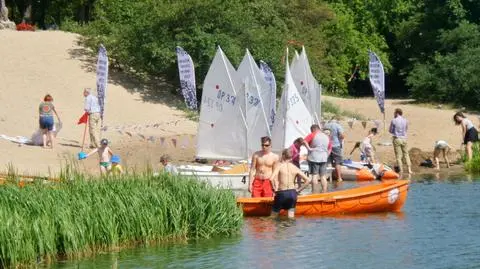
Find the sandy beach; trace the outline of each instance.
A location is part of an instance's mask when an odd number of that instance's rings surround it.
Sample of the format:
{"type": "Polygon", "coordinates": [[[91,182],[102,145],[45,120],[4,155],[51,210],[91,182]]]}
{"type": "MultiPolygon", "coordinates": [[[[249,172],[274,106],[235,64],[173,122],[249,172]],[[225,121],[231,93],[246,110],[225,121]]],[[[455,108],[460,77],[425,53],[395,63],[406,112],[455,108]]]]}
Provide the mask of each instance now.
{"type": "MultiPolygon", "coordinates": [[[[0,138],[0,170],[6,170],[8,164],[12,164],[19,173],[41,175],[56,174],[67,160],[75,160],[80,148],[85,125],[77,125],[77,121],[83,113],[83,88],[88,87],[95,88],[95,57],[91,57],[87,50],[78,44],[79,35],[57,31],[21,32],[4,30],[0,32],[0,52],[2,60],[0,64],[0,99],[2,103],[0,107],[0,134],[12,137],[19,136],[29,137],[38,127],[38,105],[47,92],[53,96],[55,105],[63,124],[55,149],[50,150],[35,146],[21,145],[0,138]]],[[[169,153],[175,163],[185,163],[194,161],[197,127],[197,123],[188,119],[186,113],[174,106],[182,101],[173,96],[170,89],[164,85],[146,86],[125,74],[114,70],[110,70],[106,104],[103,136],[111,141],[111,147],[114,153],[121,156],[124,165],[142,170],[148,165],[157,167],[160,156],[165,153],[169,153]]],[[[460,149],[461,137],[461,129],[453,124],[452,117],[454,110],[433,108],[412,104],[410,100],[392,100],[386,99],[386,124],[392,119],[394,109],[398,107],[404,109],[404,115],[409,121],[409,146],[425,152],[432,152],[435,140],[447,140],[455,149],[460,149]]],[[[360,141],[374,125],[371,120],[382,120],[380,136],[376,138],[375,143],[391,142],[391,136],[383,131],[383,118],[373,98],[357,99],[347,99],[331,97],[324,98],[338,105],[341,109],[356,112],[370,119],[364,129],[360,121],[355,121],[351,129],[348,124],[348,119],[343,119],[342,124],[346,131],[346,154],[350,151],[356,141],[360,141]]],[[[394,159],[392,146],[376,145],[379,159],[390,164],[394,159]]],[[[93,157],[79,163],[81,170],[97,173],[97,158],[93,157]]],[[[469,115],[475,124],[479,124],[476,116],[469,115]]]]}

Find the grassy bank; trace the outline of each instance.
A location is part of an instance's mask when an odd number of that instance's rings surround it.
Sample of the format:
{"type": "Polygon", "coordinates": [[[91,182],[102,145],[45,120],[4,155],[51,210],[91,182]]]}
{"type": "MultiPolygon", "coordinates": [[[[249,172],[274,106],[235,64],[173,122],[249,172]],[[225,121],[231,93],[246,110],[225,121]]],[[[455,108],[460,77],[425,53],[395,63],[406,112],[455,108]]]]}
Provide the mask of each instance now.
{"type": "Polygon", "coordinates": [[[147,244],[166,240],[209,237],[215,235],[228,235],[239,232],[242,222],[242,212],[237,208],[235,198],[230,190],[218,190],[206,184],[193,180],[162,175],[155,177],[150,173],[135,175],[128,175],[113,179],[84,179],[82,175],[68,174],[75,179],[58,183],[46,184],[41,183],[27,184],[21,188],[16,184],[8,184],[0,186],[0,248],[0,262],[2,267],[13,266],[20,264],[31,264],[44,259],[55,259],[59,256],[74,257],[136,244],[147,244]]]}
{"type": "Polygon", "coordinates": [[[480,143],[474,143],[472,147],[473,151],[473,155],[472,160],[468,161],[465,159],[467,159],[465,153],[463,157],[464,164],[466,171],[470,172],[471,173],[480,174],[480,143]]]}

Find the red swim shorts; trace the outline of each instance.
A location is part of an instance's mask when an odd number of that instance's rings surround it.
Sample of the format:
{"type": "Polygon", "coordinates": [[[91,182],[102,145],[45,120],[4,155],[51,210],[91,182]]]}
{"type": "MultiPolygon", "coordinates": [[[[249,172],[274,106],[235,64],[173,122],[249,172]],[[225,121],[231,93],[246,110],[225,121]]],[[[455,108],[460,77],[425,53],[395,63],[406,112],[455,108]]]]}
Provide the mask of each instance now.
{"type": "Polygon", "coordinates": [[[270,179],[263,179],[255,178],[252,184],[252,197],[272,197],[273,195],[273,190],[272,185],[270,179]]]}

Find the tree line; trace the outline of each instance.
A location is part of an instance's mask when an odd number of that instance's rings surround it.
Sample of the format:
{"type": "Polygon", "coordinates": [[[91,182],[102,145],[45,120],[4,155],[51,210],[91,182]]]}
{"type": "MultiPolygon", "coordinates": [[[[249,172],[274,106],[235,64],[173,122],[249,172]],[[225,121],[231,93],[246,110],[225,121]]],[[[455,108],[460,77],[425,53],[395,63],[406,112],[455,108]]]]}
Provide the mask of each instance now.
{"type": "Polygon", "coordinates": [[[114,63],[139,73],[165,78],[173,83],[178,84],[176,60],[174,49],[177,45],[187,49],[195,63],[197,81],[202,82],[216,49],[216,45],[220,45],[234,65],[238,64],[248,47],[256,59],[263,59],[271,66],[279,81],[283,79],[285,47],[300,49],[303,43],[306,47],[313,73],[323,86],[324,91],[344,95],[372,95],[368,80],[368,50],[376,51],[386,68],[387,96],[408,96],[423,101],[446,102],[475,107],[480,100],[479,75],[480,67],[476,64],[480,58],[480,1],[462,0],[246,0],[137,0],[6,0],[12,20],[18,23],[23,20],[30,22],[43,29],[55,24],[61,29],[82,34],[85,38],[86,44],[96,49],[101,42],[106,46],[114,63]]]}

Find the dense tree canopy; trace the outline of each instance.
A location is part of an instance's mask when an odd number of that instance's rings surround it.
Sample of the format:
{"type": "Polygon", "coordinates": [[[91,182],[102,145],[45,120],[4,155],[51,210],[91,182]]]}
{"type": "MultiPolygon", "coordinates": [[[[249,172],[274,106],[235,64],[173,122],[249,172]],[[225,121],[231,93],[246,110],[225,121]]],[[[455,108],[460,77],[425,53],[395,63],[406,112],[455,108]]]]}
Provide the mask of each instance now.
{"type": "Polygon", "coordinates": [[[66,30],[75,31],[84,35],[89,46],[95,48],[101,43],[105,44],[114,64],[144,74],[163,77],[178,84],[174,48],[178,45],[184,47],[191,55],[196,65],[197,81],[202,82],[218,44],[221,46],[234,65],[238,64],[247,47],[256,59],[265,59],[273,68],[278,78],[282,80],[285,46],[300,50],[301,44],[305,45],[314,74],[327,91],[343,94],[372,94],[368,82],[368,49],[373,50],[380,56],[387,72],[387,94],[407,95],[424,101],[452,102],[474,107],[480,100],[477,57],[480,61],[480,1],[462,0],[439,1],[435,0],[211,0],[187,0],[181,1],[153,0],[6,0],[12,20],[19,22],[23,20],[32,21],[37,27],[46,28],[55,24],[66,30]],[[349,80],[354,69],[356,75],[349,80]]]}

